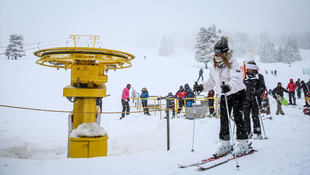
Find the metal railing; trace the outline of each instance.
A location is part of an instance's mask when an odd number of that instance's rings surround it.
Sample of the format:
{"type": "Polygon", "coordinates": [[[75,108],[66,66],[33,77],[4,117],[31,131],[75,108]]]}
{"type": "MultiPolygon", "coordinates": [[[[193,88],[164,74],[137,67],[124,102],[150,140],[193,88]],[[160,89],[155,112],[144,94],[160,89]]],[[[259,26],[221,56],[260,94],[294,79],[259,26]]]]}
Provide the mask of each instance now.
{"type": "MultiPolygon", "coordinates": [[[[168,100],[174,100],[174,107],[167,109],[166,106],[166,102],[167,98],[159,96],[151,96],[148,98],[128,98],[134,101],[132,102],[136,105],[135,106],[131,106],[130,105],[131,109],[136,108],[137,112],[143,112],[143,108],[145,108],[149,109],[149,112],[154,112],[155,117],[158,111],[160,112],[160,116],[162,119],[162,111],[166,111],[171,109],[177,112],[179,108],[179,99],[175,98],[168,98],[168,100]],[[142,100],[147,100],[148,102],[147,107],[142,107],[142,100]]],[[[195,107],[204,108],[205,108],[205,110],[212,108],[214,108],[215,114],[215,116],[208,115],[202,114],[198,114],[198,116],[209,117],[216,117],[218,120],[219,116],[218,99],[217,97],[197,97],[194,105],[198,105],[195,107]],[[210,105],[208,104],[209,100],[214,100],[214,105],[210,105]],[[201,104],[199,106],[198,102],[199,103],[201,104]]],[[[181,112],[187,114],[193,115],[194,113],[193,112],[189,112],[189,109],[193,109],[194,107],[195,106],[190,107],[186,105],[188,100],[193,100],[193,102],[195,98],[185,98],[184,101],[184,109],[183,111],[183,106],[181,112]]]]}

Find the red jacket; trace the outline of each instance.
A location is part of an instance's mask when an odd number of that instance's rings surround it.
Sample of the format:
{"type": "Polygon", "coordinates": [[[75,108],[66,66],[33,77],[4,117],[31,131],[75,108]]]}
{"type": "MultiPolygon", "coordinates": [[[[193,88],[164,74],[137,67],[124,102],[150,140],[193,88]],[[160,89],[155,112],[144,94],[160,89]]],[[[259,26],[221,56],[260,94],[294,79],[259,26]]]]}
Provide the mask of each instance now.
{"type": "Polygon", "coordinates": [[[177,96],[180,100],[184,100],[183,99],[186,95],[187,94],[186,91],[181,91],[177,93],[176,98],[177,96]]]}
{"type": "Polygon", "coordinates": [[[297,86],[294,82],[293,79],[290,79],[290,83],[288,84],[286,89],[290,90],[288,91],[291,92],[296,91],[294,90],[298,87],[297,86]]]}

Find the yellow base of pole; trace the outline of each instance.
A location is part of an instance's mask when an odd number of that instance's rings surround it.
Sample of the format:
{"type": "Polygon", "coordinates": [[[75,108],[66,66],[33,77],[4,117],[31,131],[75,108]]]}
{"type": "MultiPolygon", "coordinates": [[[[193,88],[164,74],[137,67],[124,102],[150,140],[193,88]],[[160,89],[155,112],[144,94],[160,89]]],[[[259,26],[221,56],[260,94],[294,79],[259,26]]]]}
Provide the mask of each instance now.
{"type": "Polygon", "coordinates": [[[107,150],[108,143],[107,145],[108,136],[103,136],[101,137],[94,137],[90,138],[84,137],[72,138],[74,137],[69,137],[69,158],[85,158],[98,157],[107,156],[107,150]]]}

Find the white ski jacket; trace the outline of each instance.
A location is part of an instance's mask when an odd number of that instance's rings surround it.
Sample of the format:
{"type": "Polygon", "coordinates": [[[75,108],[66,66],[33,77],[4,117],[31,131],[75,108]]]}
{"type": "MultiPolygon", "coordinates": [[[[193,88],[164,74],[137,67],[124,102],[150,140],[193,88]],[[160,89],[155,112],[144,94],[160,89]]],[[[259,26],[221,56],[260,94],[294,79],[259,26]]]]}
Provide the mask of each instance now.
{"type": "Polygon", "coordinates": [[[216,68],[215,69],[213,65],[210,71],[210,76],[207,81],[203,83],[204,89],[204,91],[208,91],[216,87],[216,94],[219,95],[225,95],[221,93],[222,89],[221,88],[222,82],[224,82],[230,87],[230,91],[226,93],[228,94],[226,95],[230,95],[235,93],[246,88],[243,82],[243,74],[240,67],[240,66],[236,59],[230,58],[229,62],[230,62],[232,68],[230,69],[226,66],[222,68],[216,68]]]}

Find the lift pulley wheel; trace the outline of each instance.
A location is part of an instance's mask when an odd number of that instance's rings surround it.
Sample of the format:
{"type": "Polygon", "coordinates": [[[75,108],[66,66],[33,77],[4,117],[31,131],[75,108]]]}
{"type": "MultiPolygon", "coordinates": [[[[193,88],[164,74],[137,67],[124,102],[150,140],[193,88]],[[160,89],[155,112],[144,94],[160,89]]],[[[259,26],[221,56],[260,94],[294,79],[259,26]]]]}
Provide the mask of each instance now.
{"type": "Polygon", "coordinates": [[[36,61],[37,64],[50,67],[70,69],[72,64],[95,65],[105,65],[107,70],[112,69],[119,69],[131,67],[130,61],[136,57],[131,54],[124,52],[116,50],[104,49],[100,48],[78,47],[60,47],[56,48],[44,49],[37,51],[33,54],[42,59],[36,61]]]}

